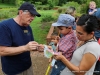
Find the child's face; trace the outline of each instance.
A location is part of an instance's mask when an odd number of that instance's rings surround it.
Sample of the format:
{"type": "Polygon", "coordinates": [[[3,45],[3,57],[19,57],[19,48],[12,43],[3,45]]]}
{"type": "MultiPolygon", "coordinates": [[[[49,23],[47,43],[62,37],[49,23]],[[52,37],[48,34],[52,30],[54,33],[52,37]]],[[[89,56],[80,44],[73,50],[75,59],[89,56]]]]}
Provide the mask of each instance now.
{"type": "Polygon", "coordinates": [[[95,3],[90,3],[89,8],[91,9],[95,9],[96,7],[95,3]]]}
{"type": "Polygon", "coordinates": [[[62,26],[58,27],[60,33],[64,35],[68,34],[71,30],[71,27],[67,27],[62,26]]]}

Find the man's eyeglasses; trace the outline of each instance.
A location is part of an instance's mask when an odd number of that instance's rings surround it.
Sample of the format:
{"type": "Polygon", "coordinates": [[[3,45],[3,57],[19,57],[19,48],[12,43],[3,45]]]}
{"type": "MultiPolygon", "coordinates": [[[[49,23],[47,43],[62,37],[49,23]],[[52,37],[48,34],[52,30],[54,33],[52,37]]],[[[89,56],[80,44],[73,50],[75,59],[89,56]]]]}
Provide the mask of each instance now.
{"type": "Polygon", "coordinates": [[[22,11],[26,13],[27,12],[31,13],[30,14],[30,16],[35,17],[37,16],[35,15],[34,15],[27,10],[24,10],[22,11]]]}

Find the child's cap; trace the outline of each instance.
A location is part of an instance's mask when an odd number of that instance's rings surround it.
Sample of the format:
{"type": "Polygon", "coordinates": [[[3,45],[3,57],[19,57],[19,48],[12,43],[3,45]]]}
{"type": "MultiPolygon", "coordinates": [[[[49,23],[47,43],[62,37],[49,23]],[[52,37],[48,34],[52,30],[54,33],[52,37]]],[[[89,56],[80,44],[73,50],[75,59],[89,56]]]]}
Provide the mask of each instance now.
{"type": "Polygon", "coordinates": [[[74,26],[75,24],[75,18],[72,16],[68,14],[60,14],[58,18],[57,22],[53,23],[52,26],[63,26],[67,27],[70,26],[74,26]]]}

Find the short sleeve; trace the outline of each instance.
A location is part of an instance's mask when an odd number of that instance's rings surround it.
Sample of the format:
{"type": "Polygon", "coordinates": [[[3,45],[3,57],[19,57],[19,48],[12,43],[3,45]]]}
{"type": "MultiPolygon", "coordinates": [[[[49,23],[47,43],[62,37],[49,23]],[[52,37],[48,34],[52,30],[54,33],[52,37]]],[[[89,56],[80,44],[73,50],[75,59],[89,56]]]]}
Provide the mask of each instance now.
{"type": "Polygon", "coordinates": [[[98,61],[100,54],[100,45],[96,42],[90,42],[88,43],[87,44],[87,45],[85,49],[84,54],[86,53],[90,53],[94,55],[98,61]]]}
{"type": "Polygon", "coordinates": [[[11,33],[9,29],[6,25],[2,25],[2,23],[0,23],[0,45],[3,46],[11,46],[12,43],[11,38],[12,40],[11,35],[10,33],[11,33]]]}

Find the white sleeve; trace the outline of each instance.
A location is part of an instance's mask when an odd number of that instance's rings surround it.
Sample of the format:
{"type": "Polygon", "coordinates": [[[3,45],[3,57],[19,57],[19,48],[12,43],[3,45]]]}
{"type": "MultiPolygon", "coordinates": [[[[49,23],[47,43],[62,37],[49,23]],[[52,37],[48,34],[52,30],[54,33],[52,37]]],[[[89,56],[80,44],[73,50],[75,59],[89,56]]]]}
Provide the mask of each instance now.
{"type": "Polygon", "coordinates": [[[87,44],[87,45],[85,49],[84,54],[86,53],[90,53],[94,55],[98,61],[100,54],[100,45],[96,42],[90,42],[88,43],[87,44]]]}

